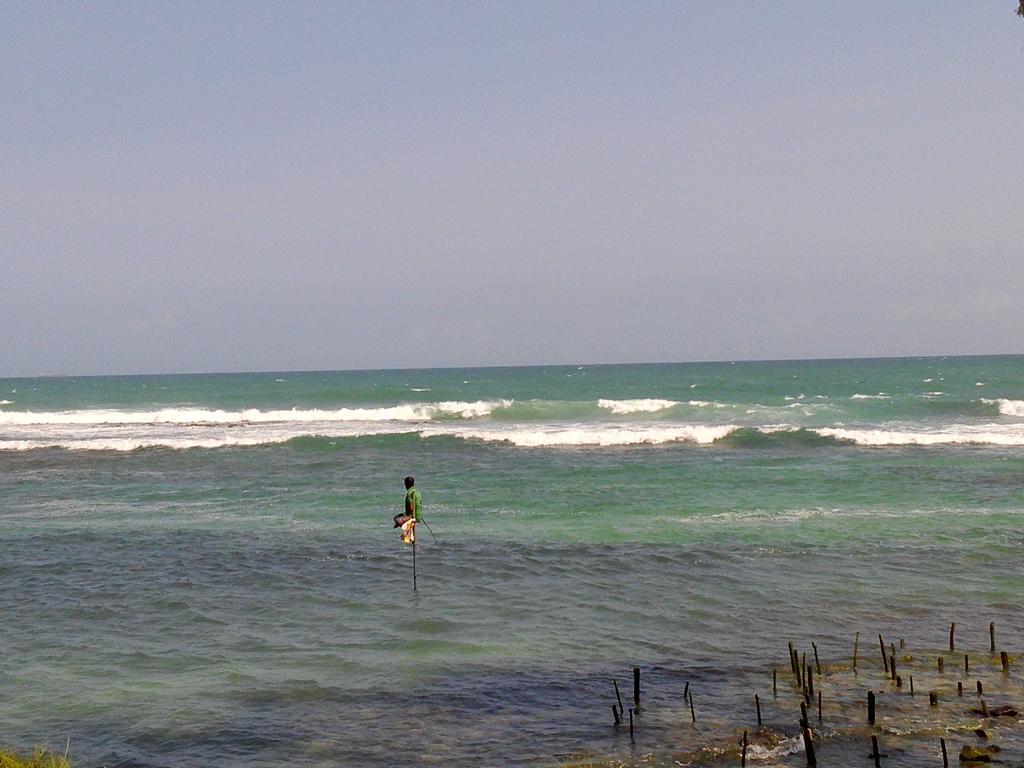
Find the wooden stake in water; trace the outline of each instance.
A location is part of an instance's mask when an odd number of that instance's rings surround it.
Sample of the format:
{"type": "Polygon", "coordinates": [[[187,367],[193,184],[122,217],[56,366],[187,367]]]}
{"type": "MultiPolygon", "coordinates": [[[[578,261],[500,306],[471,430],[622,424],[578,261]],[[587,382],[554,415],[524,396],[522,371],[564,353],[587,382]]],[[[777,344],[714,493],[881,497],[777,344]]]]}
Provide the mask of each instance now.
{"type": "Polygon", "coordinates": [[[944,739],[940,737],[940,742],[941,750],[943,761],[943,768],[948,768],[948,758],[946,744],[944,739]]]}
{"type": "Polygon", "coordinates": [[[964,670],[965,674],[969,674],[969,655],[965,653],[964,658],[964,670]]]}
{"type": "Polygon", "coordinates": [[[1000,656],[1002,671],[1004,675],[1009,674],[1009,659],[1007,651],[1001,651],[1000,656]]]}
{"type": "Polygon", "coordinates": [[[759,699],[759,697],[756,693],[754,697],[757,719],[757,723],[759,727],[762,725],[762,720],[761,709],[759,699]]]}
{"type": "Polygon", "coordinates": [[[741,768],[744,768],[746,764],[746,760],[748,744],[747,731],[744,731],[742,741],[741,768]]]}
{"type": "Polygon", "coordinates": [[[412,530],[412,534],[413,570],[413,580],[414,592],[417,591],[417,579],[416,560],[417,548],[415,532],[415,523],[413,523],[412,530]]]}
{"type": "Polygon", "coordinates": [[[977,679],[976,684],[977,692],[979,696],[983,696],[983,688],[982,681],[977,679]]]}
{"type": "Polygon", "coordinates": [[[892,679],[895,680],[897,676],[896,658],[894,654],[890,656],[889,664],[890,662],[890,670],[892,679]]]}
{"type": "Polygon", "coordinates": [[[614,723],[616,726],[620,725],[621,721],[617,706],[614,703],[611,707],[613,713],[614,723]]]}
{"type": "Polygon", "coordinates": [[[617,681],[613,679],[613,684],[617,700],[620,713],[624,711],[622,701],[617,683],[617,681]]]}
{"type": "Polygon", "coordinates": [[[690,685],[688,680],[684,687],[684,702],[687,702],[689,699],[689,689],[690,685]]]}
{"type": "Polygon", "coordinates": [[[949,651],[952,652],[955,650],[954,634],[955,632],[956,623],[954,622],[950,624],[949,639],[949,651]]]}
{"type": "Polygon", "coordinates": [[[880,633],[878,636],[883,664],[886,674],[890,673],[889,672],[888,658],[887,656],[883,637],[880,633]]]}
{"type": "Polygon", "coordinates": [[[805,748],[807,765],[812,767],[816,765],[816,757],[813,742],[809,728],[805,726],[803,729],[803,739],[805,748]]]}
{"type": "Polygon", "coordinates": [[[958,681],[957,684],[957,693],[958,697],[962,697],[963,695],[963,686],[962,681],[958,681]]]}
{"type": "Polygon", "coordinates": [[[821,670],[819,657],[817,648],[816,643],[812,642],[812,647],[814,652],[816,671],[819,676],[821,675],[821,670]]]}
{"type": "Polygon", "coordinates": [[[633,681],[634,703],[636,711],[639,715],[640,709],[640,671],[639,667],[633,667],[633,681]]]}
{"type": "Polygon", "coordinates": [[[990,642],[990,653],[994,654],[996,651],[995,628],[994,622],[991,622],[989,626],[990,642]]]}
{"type": "Polygon", "coordinates": [[[817,694],[817,709],[818,719],[819,725],[822,721],[822,692],[819,690],[817,694]]]}
{"type": "Polygon", "coordinates": [[[913,695],[911,696],[915,695],[914,688],[913,680],[913,676],[911,674],[909,677],[910,694],[913,695]]]}
{"type": "Polygon", "coordinates": [[[938,692],[934,690],[929,692],[929,704],[932,706],[937,706],[938,702],[938,692]]]}
{"type": "Polygon", "coordinates": [[[777,670],[773,668],[773,697],[777,697],[777,670]]]}
{"type": "Polygon", "coordinates": [[[629,730],[631,742],[634,742],[634,711],[631,707],[629,710],[629,730]]]}
{"type": "Polygon", "coordinates": [[[692,693],[690,693],[689,698],[689,705],[691,713],[691,718],[693,723],[697,722],[696,721],[695,712],[692,693]]]}
{"type": "Polygon", "coordinates": [[[853,656],[853,665],[852,663],[853,670],[856,674],[857,668],[858,653],[859,637],[859,632],[857,632],[855,636],[855,640],[853,656]]]}
{"type": "Polygon", "coordinates": [[[944,671],[944,659],[941,657],[937,657],[937,668],[939,673],[942,674],[944,671]]]}
{"type": "Polygon", "coordinates": [[[875,723],[875,695],[873,691],[868,691],[867,698],[868,716],[868,723],[873,726],[875,723]]]}
{"type": "Polygon", "coordinates": [[[879,750],[878,739],[876,735],[872,735],[872,755],[874,762],[875,768],[880,768],[880,754],[879,750]]]}

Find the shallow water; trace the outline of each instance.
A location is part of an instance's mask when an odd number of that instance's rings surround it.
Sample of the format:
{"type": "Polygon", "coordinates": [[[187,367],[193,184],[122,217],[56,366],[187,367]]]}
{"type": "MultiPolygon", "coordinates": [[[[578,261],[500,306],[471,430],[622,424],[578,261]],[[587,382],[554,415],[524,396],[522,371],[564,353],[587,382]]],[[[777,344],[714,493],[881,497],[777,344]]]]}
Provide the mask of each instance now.
{"type": "MultiPolygon", "coordinates": [[[[735,740],[754,725],[753,693],[761,695],[768,725],[783,738],[795,737],[800,698],[788,682],[787,641],[807,652],[815,641],[827,673],[819,759],[833,765],[867,754],[862,702],[869,686],[885,694],[883,745],[900,765],[934,765],[938,731],[978,725],[952,693],[958,673],[952,657],[941,681],[931,670],[954,620],[962,647],[988,652],[988,622],[996,622],[1000,646],[1015,654],[1023,634],[1024,452],[1006,439],[1024,430],[1010,403],[1024,399],[1021,357],[948,360],[635,367],[590,370],[583,385],[576,369],[165,377],[1,382],[0,444],[0,559],[2,636],[0,740],[20,749],[71,742],[71,756],[82,765],[556,765],[573,755],[660,764],[733,760],[735,740]],[[771,419],[808,391],[827,396],[835,408],[769,428],[760,411],[715,443],[672,438],[636,445],[608,439],[625,429],[666,436],[718,426],[719,411],[773,409],[771,419]],[[411,554],[389,527],[402,499],[401,476],[416,473],[439,545],[421,528],[417,557],[418,592],[411,591],[411,554]],[[824,437],[812,428],[906,435],[994,434],[996,442],[865,445],[824,437]],[[907,639],[917,696],[882,681],[875,634],[907,639]],[[628,699],[633,665],[643,669],[644,706],[634,743],[612,724],[613,676],[628,699]],[[525,415],[433,412],[411,422],[393,409],[448,401],[528,403],[525,415]],[[380,419],[258,421],[272,409],[306,411],[374,410],[380,419]],[[960,408],[934,409],[904,391],[944,375],[960,408]],[[697,418],[689,406],[648,411],[655,399],[679,401],[695,382],[706,400],[729,405],[697,418]],[[213,424],[136,418],[133,414],[194,411],[255,414],[213,424]],[[532,447],[492,436],[554,434],[562,443],[532,447]],[[856,631],[865,665],[855,679],[847,668],[856,631]],[[909,402],[893,415],[891,401],[851,397],[889,391],[909,402]],[[252,428],[267,441],[237,446],[232,433],[252,428]],[[102,439],[132,450],[94,450],[74,443],[102,439]],[[696,726],[681,698],[687,681],[695,695],[696,726]],[[168,442],[213,440],[223,447],[172,448],[168,442]],[[926,690],[944,686],[942,706],[930,711],[926,690]],[[780,672],[780,698],[771,695],[771,667],[780,672]],[[597,435],[607,444],[577,444],[578,435],[597,435]],[[595,403],[613,398],[626,415],[595,403]],[[272,394],[298,377],[302,386],[272,394]]],[[[965,683],[983,675],[990,704],[1024,704],[1017,667],[1007,679],[985,652],[965,683]]],[[[988,727],[1010,764],[1024,757],[1014,723],[988,727]]],[[[793,739],[757,755],[761,764],[802,765],[801,747],[793,739]]],[[[949,747],[975,737],[953,730],[949,747]]]]}

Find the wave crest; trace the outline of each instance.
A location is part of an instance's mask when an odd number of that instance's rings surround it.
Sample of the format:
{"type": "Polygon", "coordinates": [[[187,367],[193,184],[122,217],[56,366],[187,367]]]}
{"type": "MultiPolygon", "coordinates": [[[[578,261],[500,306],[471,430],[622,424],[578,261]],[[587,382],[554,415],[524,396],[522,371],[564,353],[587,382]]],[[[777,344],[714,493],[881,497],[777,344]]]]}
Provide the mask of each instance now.
{"type": "Polygon", "coordinates": [[[679,405],[675,400],[653,399],[646,399],[616,400],[610,399],[598,399],[598,405],[616,415],[625,415],[635,413],[652,413],[664,410],[679,405]]]}
{"type": "Polygon", "coordinates": [[[981,402],[991,405],[997,405],[1000,413],[1005,416],[1024,417],[1024,400],[1017,400],[1004,398],[992,399],[982,398],[981,402]]]}
{"type": "Polygon", "coordinates": [[[401,421],[406,422],[422,422],[444,417],[470,419],[488,416],[499,408],[511,406],[512,400],[466,402],[452,401],[422,404],[407,404],[377,408],[301,409],[275,410],[246,409],[238,411],[198,408],[167,408],[150,411],[135,411],[108,409],[96,409],[54,412],[8,411],[0,413],[0,426],[65,425],[140,425],[151,424],[174,425],[224,425],[288,423],[375,422],[401,421]]]}

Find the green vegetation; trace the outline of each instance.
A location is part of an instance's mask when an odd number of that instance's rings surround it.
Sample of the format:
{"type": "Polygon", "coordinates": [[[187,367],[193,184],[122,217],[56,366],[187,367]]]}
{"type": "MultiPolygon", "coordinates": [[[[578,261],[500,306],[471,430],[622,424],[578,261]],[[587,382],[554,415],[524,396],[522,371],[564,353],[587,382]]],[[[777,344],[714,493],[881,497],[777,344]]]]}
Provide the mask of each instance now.
{"type": "Polygon", "coordinates": [[[40,747],[29,757],[22,757],[10,751],[0,749],[0,768],[70,768],[70,763],[66,757],[54,753],[40,747]]]}

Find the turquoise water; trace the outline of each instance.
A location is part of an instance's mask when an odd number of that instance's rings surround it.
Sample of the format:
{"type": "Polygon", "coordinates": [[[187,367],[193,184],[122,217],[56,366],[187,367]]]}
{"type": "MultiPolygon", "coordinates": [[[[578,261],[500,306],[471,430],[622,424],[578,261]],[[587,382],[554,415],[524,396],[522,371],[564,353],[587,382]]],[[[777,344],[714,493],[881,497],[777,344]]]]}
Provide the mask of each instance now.
{"type": "MultiPolygon", "coordinates": [[[[792,737],[794,700],[771,698],[769,663],[786,664],[786,642],[817,643],[824,664],[848,662],[856,631],[867,649],[878,631],[924,653],[945,647],[949,622],[957,621],[963,644],[987,652],[989,621],[998,624],[1001,647],[1020,648],[1024,493],[1024,357],[966,358],[0,380],[0,616],[0,741],[20,749],[71,742],[71,756],[82,765],[557,765],[570,751],[627,761],[710,761],[749,721],[752,694],[759,691],[779,732],[792,737]],[[438,544],[422,529],[417,554],[418,592],[411,592],[411,554],[391,529],[407,473],[416,476],[438,544]],[[648,703],[636,744],[611,724],[612,676],[626,693],[632,665],[642,666],[648,703]],[[701,718],[694,727],[679,696],[691,681],[701,718]]],[[[996,704],[1020,690],[1015,675],[996,677],[980,658],[965,684],[984,672],[996,704]]],[[[867,678],[834,685],[834,714],[862,699],[867,678]]],[[[849,733],[823,733],[822,755],[860,754],[849,733]]],[[[933,755],[906,742],[900,765],[932,765],[933,755]]],[[[760,764],[801,765],[804,756],[782,747],[760,764]]],[[[1005,733],[1006,759],[1024,757],[1024,746],[1005,733]]],[[[914,672],[923,691],[928,671],[914,672]]]]}

